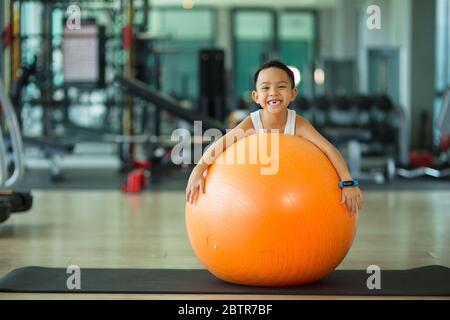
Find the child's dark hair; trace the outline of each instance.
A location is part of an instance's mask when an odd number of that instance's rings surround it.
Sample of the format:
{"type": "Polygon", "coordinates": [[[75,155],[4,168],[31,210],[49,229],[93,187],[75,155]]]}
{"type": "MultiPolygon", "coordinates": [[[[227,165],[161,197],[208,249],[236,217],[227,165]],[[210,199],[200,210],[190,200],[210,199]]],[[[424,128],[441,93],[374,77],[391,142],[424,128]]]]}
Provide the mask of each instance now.
{"type": "Polygon", "coordinates": [[[262,70],[274,67],[285,71],[287,74],[290,80],[292,90],[294,87],[295,89],[295,84],[294,75],[293,71],[286,65],[282,62],[278,60],[270,60],[265,63],[255,72],[254,77],[254,87],[256,90],[256,84],[259,74],[262,70]]]}

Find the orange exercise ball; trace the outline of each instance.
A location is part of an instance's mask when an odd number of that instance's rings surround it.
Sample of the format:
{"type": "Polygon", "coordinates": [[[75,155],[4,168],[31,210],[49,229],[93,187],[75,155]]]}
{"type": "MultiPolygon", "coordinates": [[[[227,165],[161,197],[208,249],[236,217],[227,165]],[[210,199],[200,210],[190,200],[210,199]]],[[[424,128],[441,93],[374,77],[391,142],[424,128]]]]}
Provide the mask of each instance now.
{"type": "Polygon", "coordinates": [[[205,193],[201,193],[194,204],[187,203],[185,213],[187,232],[194,251],[199,259],[212,274],[225,281],[237,284],[256,286],[281,286],[302,285],[316,281],[333,271],[348,253],[356,233],[357,215],[352,215],[341,202],[341,190],[338,186],[338,175],[328,158],[314,144],[303,138],[279,134],[262,133],[249,136],[238,141],[225,150],[209,168],[205,183],[205,193]],[[239,158],[245,151],[245,161],[239,158]]]}

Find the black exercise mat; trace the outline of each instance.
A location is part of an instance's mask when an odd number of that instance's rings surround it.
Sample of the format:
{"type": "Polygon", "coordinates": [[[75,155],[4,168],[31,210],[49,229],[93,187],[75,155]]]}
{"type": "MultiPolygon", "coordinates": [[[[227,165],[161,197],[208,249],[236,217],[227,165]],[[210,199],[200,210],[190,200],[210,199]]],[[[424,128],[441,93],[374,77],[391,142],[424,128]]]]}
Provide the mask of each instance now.
{"type": "Polygon", "coordinates": [[[72,274],[61,268],[26,267],[13,270],[0,279],[0,292],[62,293],[134,293],[175,294],[261,294],[284,295],[349,295],[360,296],[364,295],[415,296],[450,296],[450,269],[442,266],[427,266],[408,270],[381,270],[381,289],[368,290],[366,283],[371,274],[367,274],[365,270],[336,270],[318,282],[305,286],[273,288],[244,286],[229,284],[218,279],[205,270],[194,269],[190,270],[182,269],[81,269],[81,289],[69,290],[66,284],[68,279],[72,274]]]}

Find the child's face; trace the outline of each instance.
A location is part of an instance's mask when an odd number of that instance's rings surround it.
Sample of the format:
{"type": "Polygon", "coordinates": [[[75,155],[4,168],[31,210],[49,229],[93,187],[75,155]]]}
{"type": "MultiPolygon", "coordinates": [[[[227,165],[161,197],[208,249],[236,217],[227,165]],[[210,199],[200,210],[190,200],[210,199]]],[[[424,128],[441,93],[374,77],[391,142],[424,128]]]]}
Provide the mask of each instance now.
{"type": "Polygon", "coordinates": [[[296,88],[291,88],[291,82],[286,72],[282,69],[271,67],[260,71],[256,85],[256,91],[252,91],[252,99],[264,109],[271,113],[276,114],[282,112],[288,107],[289,103],[295,99],[298,92],[296,88]]]}

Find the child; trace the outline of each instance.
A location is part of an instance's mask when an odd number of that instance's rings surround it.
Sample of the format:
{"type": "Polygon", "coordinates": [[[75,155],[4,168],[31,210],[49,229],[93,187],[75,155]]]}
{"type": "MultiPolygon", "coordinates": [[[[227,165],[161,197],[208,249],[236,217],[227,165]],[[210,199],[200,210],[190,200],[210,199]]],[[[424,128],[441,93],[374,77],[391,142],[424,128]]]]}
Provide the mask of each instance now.
{"type": "Polygon", "coordinates": [[[343,158],[340,153],[332,144],[316,131],[312,125],[303,117],[296,115],[295,111],[288,109],[289,103],[295,100],[298,92],[294,83],[294,74],[286,65],[279,61],[273,60],[264,64],[254,75],[254,83],[255,89],[252,93],[252,99],[263,108],[254,112],[224,136],[216,141],[205,153],[193,170],[189,178],[186,190],[186,201],[192,204],[200,192],[204,192],[205,173],[210,164],[232,143],[234,139],[227,139],[228,135],[234,134],[237,129],[247,133],[236,138],[240,139],[253,130],[260,132],[267,130],[277,130],[286,134],[299,136],[309,140],[323,151],[334,166],[341,180],[346,182],[342,189],[341,205],[345,203],[352,213],[357,213],[362,208],[363,196],[358,186],[353,186],[353,180],[343,158]],[[217,153],[217,145],[221,147],[217,153]]]}

